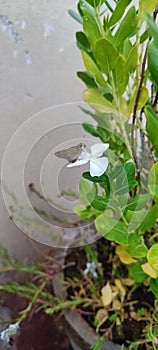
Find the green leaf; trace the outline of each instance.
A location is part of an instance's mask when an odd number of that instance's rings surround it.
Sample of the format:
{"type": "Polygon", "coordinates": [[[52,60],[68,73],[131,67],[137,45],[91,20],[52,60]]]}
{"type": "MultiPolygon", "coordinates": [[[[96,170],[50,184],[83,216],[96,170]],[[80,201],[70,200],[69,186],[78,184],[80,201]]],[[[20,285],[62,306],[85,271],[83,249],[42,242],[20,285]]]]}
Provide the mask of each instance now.
{"type": "Polygon", "coordinates": [[[85,67],[90,74],[92,75],[101,86],[106,86],[106,83],[100,71],[97,66],[93,60],[85,51],[81,51],[82,57],[85,67]]]}
{"type": "Polygon", "coordinates": [[[91,124],[87,123],[83,123],[82,125],[84,130],[90,134],[95,137],[100,137],[100,135],[96,128],[91,124]]]}
{"type": "Polygon", "coordinates": [[[91,50],[88,40],[86,36],[83,32],[77,32],[76,35],[76,39],[77,47],[81,50],[88,52],[92,51],[91,50]]]}
{"type": "Polygon", "coordinates": [[[81,24],[82,24],[82,19],[79,14],[70,9],[69,8],[68,12],[71,17],[81,24]]]}
{"type": "Polygon", "coordinates": [[[96,111],[100,113],[105,113],[110,114],[112,113],[115,118],[117,117],[118,119],[119,115],[118,112],[115,110],[111,102],[105,98],[103,96],[100,92],[94,89],[89,89],[85,90],[83,95],[86,102],[96,111]]]}
{"type": "Polygon", "coordinates": [[[151,200],[151,195],[149,194],[137,194],[133,199],[129,200],[127,204],[125,209],[131,211],[140,210],[144,208],[147,204],[149,201],[150,198],[151,200]]]}
{"type": "Polygon", "coordinates": [[[148,276],[143,272],[142,267],[141,268],[142,263],[143,262],[139,261],[136,263],[132,264],[128,267],[130,276],[137,282],[140,283],[144,282],[147,278],[148,276]]]}
{"type": "Polygon", "coordinates": [[[85,83],[88,88],[97,88],[97,85],[93,77],[87,72],[77,72],[77,76],[85,83]]]}
{"type": "Polygon", "coordinates": [[[89,16],[93,17],[94,20],[96,20],[96,14],[93,6],[92,6],[85,0],[80,0],[78,4],[78,8],[80,13],[82,16],[83,17],[85,16],[89,16]]]}
{"type": "Polygon", "coordinates": [[[158,297],[158,278],[156,279],[152,279],[151,277],[150,284],[150,289],[155,296],[157,299],[158,297]]]}
{"type": "Polygon", "coordinates": [[[83,206],[79,205],[81,206],[77,206],[73,208],[74,213],[84,220],[92,220],[96,218],[100,213],[100,210],[95,209],[91,207],[85,208],[87,207],[83,206]]]}
{"type": "Polygon", "coordinates": [[[110,185],[108,175],[105,173],[101,176],[100,177],[96,176],[92,177],[89,172],[85,172],[82,174],[83,178],[84,178],[92,182],[96,183],[100,183],[100,187],[101,186],[106,190],[106,194],[109,195],[110,191],[110,185]]]}
{"type": "Polygon", "coordinates": [[[114,46],[118,48],[119,46],[123,44],[124,40],[128,37],[132,36],[133,32],[135,31],[136,25],[136,10],[134,6],[132,6],[129,10],[126,15],[123,19],[116,33],[115,32],[114,41],[114,46]]]}
{"type": "Polygon", "coordinates": [[[119,222],[113,218],[109,217],[108,212],[109,211],[104,211],[106,212],[102,214],[97,217],[95,221],[95,225],[98,232],[107,239],[123,245],[128,245],[134,243],[139,243],[140,241],[140,237],[136,234],[130,234],[128,231],[127,227],[123,222],[119,221],[119,222]]]}
{"type": "Polygon", "coordinates": [[[128,211],[126,217],[128,221],[128,215],[130,215],[130,221],[128,227],[128,231],[131,232],[132,232],[139,228],[147,215],[147,212],[144,208],[138,211],[133,212],[132,210],[132,212],[128,211]]]}
{"type": "Polygon", "coordinates": [[[158,244],[154,244],[149,250],[147,254],[148,263],[149,263],[154,270],[158,273],[158,244]]]}
{"type": "Polygon", "coordinates": [[[132,47],[128,55],[126,63],[126,68],[125,66],[126,72],[128,72],[129,73],[135,70],[136,68],[138,54],[137,50],[137,46],[136,45],[132,47]]]}
{"type": "Polygon", "coordinates": [[[155,225],[156,220],[158,217],[158,205],[155,205],[151,207],[148,211],[146,217],[141,226],[140,229],[142,233],[146,232],[152,229],[155,225]]]}
{"type": "Polygon", "coordinates": [[[152,17],[149,13],[145,13],[147,14],[145,15],[148,25],[148,30],[150,34],[153,38],[154,39],[154,43],[155,47],[157,47],[158,50],[158,28],[152,17]]]}
{"type": "Polygon", "coordinates": [[[155,43],[151,42],[148,47],[148,67],[152,78],[157,84],[158,82],[158,48],[153,44],[155,43]]]}
{"type": "Polygon", "coordinates": [[[148,187],[150,192],[153,197],[155,202],[158,203],[158,162],[154,164],[151,169],[148,177],[148,187]]]}
{"type": "Polygon", "coordinates": [[[156,156],[158,157],[158,138],[157,134],[158,126],[158,116],[153,110],[150,106],[146,106],[148,107],[145,107],[145,113],[147,120],[147,130],[150,140],[152,143],[154,147],[156,156]]]}
{"type": "Polygon", "coordinates": [[[95,44],[97,39],[99,39],[101,36],[99,28],[96,22],[97,21],[94,21],[93,17],[88,16],[84,16],[83,19],[83,25],[84,31],[89,42],[92,47],[94,47],[95,44]]]}
{"type": "Polygon", "coordinates": [[[148,30],[145,30],[141,36],[140,39],[140,44],[144,43],[149,37],[149,35],[148,30]]]}
{"type": "Polygon", "coordinates": [[[87,205],[91,204],[91,203],[94,199],[97,193],[97,188],[95,184],[92,185],[92,186],[86,181],[82,179],[81,179],[79,183],[79,191],[80,197],[84,202],[87,205]]]}
{"type": "Polygon", "coordinates": [[[116,189],[115,194],[117,195],[121,195],[128,192],[132,189],[137,185],[137,181],[135,179],[135,164],[132,162],[128,162],[123,165],[119,165],[116,170],[116,173],[112,175],[114,176],[115,174],[116,178],[116,189]]]}
{"type": "Polygon", "coordinates": [[[136,258],[141,258],[146,257],[147,251],[148,251],[147,247],[143,244],[142,243],[140,244],[134,244],[126,247],[127,252],[133,257],[136,258]]]}
{"type": "Polygon", "coordinates": [[[94,200],[91,202],[91,206],[94,208],[102,211],[106,209],[108,203],[108,199],[104,199],[103,197],[99,196],[96,195],[94,200]]]}
{"type": "Polygon", "coordinates": [[[94,7],[99,6],[101,6],[104,2],[104,0],[86,0],[90,5],[94,7]]]}
{"type": "Polygon", "coordinates": [[[118,0],[117,6],[116,4],[115,10],[114,10],[109,22],[109,26],[112,26],[120,20],[124,13],[127,7],[130,3],[133,0],[120,0],[119,2],[118,0]]]}
{"type": "Polygon", "coordinates": [[[139,9],[140,13],[148,12],[151,13],[155,8],[157,4],[157,0],[139,0],[139,9]]]}
{"type": "Polygon", "coordinates": [[[114,70],[113,69],[115,66],[118,59],[119,55],[117,51],[114,47],[111,42],[103,38],[98,40],[97,39],[94,51],[94,56],[98,64],[103,72],[108,75],[110,70],[114,70]]]}
{"type": "Polygon", "coordinates": [[[126,38],[123,44],[123,50],[122,54],[127,58],[133,46],[132,45],[130,40],[128,39],[130,38],[126,38]]]}
{"type": "Polygon", "coordinates": [[[118,58],[115,66],[113,70],[113,74],[115,85],[116,90],[118,95],[121,97],[125,89],[129,79],[129,75],[127,71],[126,70],[126,62],[123,56],[118,56],[118,58]]]}

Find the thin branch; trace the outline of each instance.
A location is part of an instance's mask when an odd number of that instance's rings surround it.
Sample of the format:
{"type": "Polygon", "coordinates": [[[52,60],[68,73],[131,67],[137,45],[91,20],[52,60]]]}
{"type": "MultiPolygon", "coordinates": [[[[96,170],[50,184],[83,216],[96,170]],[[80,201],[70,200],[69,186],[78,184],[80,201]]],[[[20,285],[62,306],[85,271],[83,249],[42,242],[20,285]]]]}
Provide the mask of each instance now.
{"type": "Polygon", "coordinates": [[[139,179],[140,177],[140,171],[139,164],[136,153],[135,154],[134,145],[134,131],[136,118],[136,114],[139,100],[143,83],[143,82],[145,75],[145,68],[147,56],[147,50],[149,42],[149,40],[145,51],[145,52],[142,64],[142,69],[141,74],[140,81],[136,97],[135,101],[133,114],[132,118],[132,122],[131,139],[131,147],[134,161],[135,161],[136,166],[137,170],[137,175],[139,179]]]}

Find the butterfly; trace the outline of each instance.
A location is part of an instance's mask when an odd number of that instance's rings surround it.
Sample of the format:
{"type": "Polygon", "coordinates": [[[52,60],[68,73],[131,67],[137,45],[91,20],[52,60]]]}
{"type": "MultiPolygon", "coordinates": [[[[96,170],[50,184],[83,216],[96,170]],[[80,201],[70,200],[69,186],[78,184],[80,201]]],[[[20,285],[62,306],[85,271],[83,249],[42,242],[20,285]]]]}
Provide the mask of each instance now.
{"type": "Polygon", "coordinates": [[[65,149],[55,152],[55,156],[59,158],[63,158],[67,160],[70,163],[74,163],[85,149],[86,147],[86,145],[82,143],[80,143],[75,146],[65,149]]]}

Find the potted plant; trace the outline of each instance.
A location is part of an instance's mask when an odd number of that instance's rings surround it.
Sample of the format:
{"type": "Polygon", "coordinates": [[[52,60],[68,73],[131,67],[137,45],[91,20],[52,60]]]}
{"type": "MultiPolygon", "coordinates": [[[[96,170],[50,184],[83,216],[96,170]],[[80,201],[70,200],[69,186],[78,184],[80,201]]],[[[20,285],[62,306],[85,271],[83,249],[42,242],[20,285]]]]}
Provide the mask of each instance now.
{"type": "MultiPolygon", "coordinates": [[[[82,174],[83,178],[79,184],[79,194],[85,205],[75,207],[74,211],[81,219],[94,221],[95,228],[105,240],[102,244],[116,247],[113,256],[114,265],[118,266],[115,260],[119,259],[125,268],[116,280],[117,273],[113,273],[110,283],[106,276],[105,284],[100,291],[104,308],[96,316],[97,330],[106,323],[107,315],[105,309],[112,305],[119,304],[118,299],[113,302],[112,293],[122,293],[126,295],[126,284],[135,283],[131,290],[139,287],[142,293],[144,285],[146,293],[150,291],[153,295],[155,308],[158,295],[158,238],[156,221],[158,216],[158,144],[157,140],[158,122],[157,110],[158,100],[158,28],[156,22],[158,10],[157,0],[148,2],[141,0],[134,6],[131,1],[122,0],[113,2],[98,0],[78,0],[78,14],[70,10],[69,14],[81,24],[81,31],[76,33],[77,45],[81,52],[84,65],[86,70],[77,74],[87,87],[83,94],[84,99],[92,109],[81,109],[92,117],[98,125],[83,123],[84,130],[93,136],[98,137],[98,142],[90,147],[90,151],[83,150],[76,161],[67,166],[71,168],[90,162],[90,171],[82,174]]],[[[147,342],[152,343],[152,348],[157,348],[157,319],[147,342]]],[[[95,259],[87,267],[85,271],[93,278],[95,271],[99,266],[95,259]]],[[[151,348],[145,341],[139,342],[129,348],[138,348],[151,348]]],[[[123,294],[121,304],[124,299],[123,294]]],[[[132,318],[132,313],[128,316],[132,318]]],[[[135,322],[135,327],[139,326],[135,322]]]]}

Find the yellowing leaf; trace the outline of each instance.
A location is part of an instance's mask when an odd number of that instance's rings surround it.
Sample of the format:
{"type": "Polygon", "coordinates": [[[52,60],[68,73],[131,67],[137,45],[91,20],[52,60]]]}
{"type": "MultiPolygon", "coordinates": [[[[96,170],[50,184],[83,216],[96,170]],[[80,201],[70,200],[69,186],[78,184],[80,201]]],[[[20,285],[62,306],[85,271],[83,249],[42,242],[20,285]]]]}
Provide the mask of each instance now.
{"type": "Polygon", "coordinates": [[[95,317],[95,321],[97,325],[96,332],[98,332],[98,331],[101,326],[108,318],[108,313],[106,309],[102,308],[103,309],[99,309],[95,317]]]}
{"type": "Polygon", "coordinates": [[[115,279],[115,284],[119,291],[120,291],[121,297],[121,301],[123,301],[125,297],[126,293],[126,291],[121,282],[119,279],[115,279]]]}
{"type": "Polygon", "coordinates": [[[154,244],[149,250],[147,254],[147,258],[149,263],[154,270],[158,273],[158,244],[154,244]]]}
{"type": "Polygon", "coordinates": [[[112,304],[112,308],[115,310],[121,310],[122,306],[121,302],[119,300],[115,299],[112,304]]]}
{"type": "Polygon", "coordinates": [[[133,279],[129,278],[124,278],[123,280],[122,278],[122,282],[125,286],[129,286],[129,287],[134,285],[135,283],[135,281],[133,279]]]}
{"type": "Polygon", "coordinates": [[[152,278],[157,278],[158,277],[158,273],[156,273],[156,272],[151,266],[149,263],[146,263],[141,266],[144,272],[152,278]]]}
{"type": "Polygon", "coordinates": [[[123,262],[125,264],[130,264],[136,262],[137,262],[137,260],[132,258],[126,250],[126,247],[121,245],[119,245],[118,247],[117,245],[116,252],[116,253],[119,257],[122,263],[123,262]]]}
{"type": "Polygon", "coordinates": [[[107,283],[101,290],[101,300],[104,307],[105,307],[111,304],[112,300],[113,300],[113,296],[112,289],[108,281],[107,283]]]}
{"type": "Polygon", "coordinates": [[[139,0],[139,9],[140,13],[144,12],[148,12],[151,13],[153,11],[157,4],[157,0],[139,0]]]}
{"type": "Polygon", "coordinates": [[[103,96],[100,92],[96,90],[91,88],[92,89],[86,89],[83,94],[83,96],[86,102],[96,111],[100,113],[111,114],[113,114],[114,117],[117,117],[117,121],[119,117],[119,113],[115,109],[112,103],[103,96]]]}

